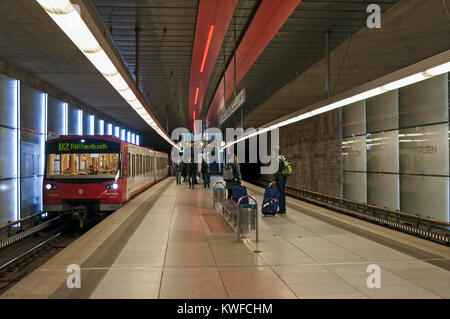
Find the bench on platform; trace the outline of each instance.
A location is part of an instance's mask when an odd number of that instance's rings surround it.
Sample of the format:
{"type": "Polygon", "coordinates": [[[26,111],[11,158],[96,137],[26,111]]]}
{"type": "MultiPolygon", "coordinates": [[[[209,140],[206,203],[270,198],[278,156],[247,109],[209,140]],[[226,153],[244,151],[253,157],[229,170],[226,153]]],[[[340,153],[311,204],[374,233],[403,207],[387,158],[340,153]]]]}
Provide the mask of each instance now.
{"type": "Polygon", "coordinates": [[[219,213],[232,230],[236,231],[237,235],[237,240],[240,241],[242,233],[246,233],[250,230],[255,230],[256,234],[256,242],[258,242],[258,211],[257,207],[258,205],[256,200],[253,196],[247,195],[240,198],[237,203],[234,200],[225,198],[225,185],[221,182],[216,182],[213,187],[213,206],[215,209],[219,205],[219,213]],[[255,204],[241,204],[241,201],[246,198],[253,200],[255,204]],[[222,184],[223,188],[215,187],[219,184],[222,184]]]}

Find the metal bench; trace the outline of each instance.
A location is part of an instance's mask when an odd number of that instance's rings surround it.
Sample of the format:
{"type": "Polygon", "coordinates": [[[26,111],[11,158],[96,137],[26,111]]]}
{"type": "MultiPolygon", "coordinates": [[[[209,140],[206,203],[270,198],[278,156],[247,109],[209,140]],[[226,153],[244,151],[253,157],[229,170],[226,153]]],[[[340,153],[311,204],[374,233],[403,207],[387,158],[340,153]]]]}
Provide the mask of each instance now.
{"type": "Polygon", "coordinates": [[[237,203],[230,199],[226,199],[225,192],[225,185],[221,182],[216,182],[213,187],[213,206],[219,213],[225,221],[237,234],[237,239],[239,242],[241,238],[241,234],[246,233],[251,230],[255,230],[255,240],[257,243],[259,239],[258,226],[258,204],[256,200],[253,196],[247,195],[240,198],[237,203]],[[246,198],[251,199],[255,204],[241,204],[241,201],[246,198]],[[223,187],[221,188],[215,187],[220,183],[223,187]]]}

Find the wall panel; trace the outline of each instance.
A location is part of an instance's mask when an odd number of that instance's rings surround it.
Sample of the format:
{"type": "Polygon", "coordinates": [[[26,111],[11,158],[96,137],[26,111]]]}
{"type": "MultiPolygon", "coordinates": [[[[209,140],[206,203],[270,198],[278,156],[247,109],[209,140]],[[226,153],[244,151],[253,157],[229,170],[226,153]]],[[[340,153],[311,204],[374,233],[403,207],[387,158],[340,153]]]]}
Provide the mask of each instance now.
{"type": "Polygon", "coordinates": [[[47,109],[48,115],[47,127],[48,135],[52,137],[56,137],[60,135],[64,135],[65,123],[66,123],[65,116],[66,116],[65,111],[65,102],[59,100],[52,96],[48,96],[48,105],[47,109]]]}
{"type": "Polygon", "coordinates": [[[355,135],[359,135],[366,134],[366,101],[365,100],[358,102],[342,107],[342,136],[347,137],[355,135]]]}
{"type": "Polygon", "coordinates": [[[426,126],[409,129],[400,130],[400,169],[402,173],[407,174],[445,175],[449,176],[449,145],[448,134],[449,126],[447,123],[436,125],[426,126]]]}
{"type": "Polygon", "coordinates": [[[398,90],[394,90],[377,96],[367,100],[366,110],[367,114],[367,132],[369,133],[385,131],[398,129],[398,115],[399,101],[398,90]]]}
{"type": "Polygon", "coordinates": [[[366,146],[367,152],[367,171],[372,172],[379,172],[384,173],[388,172],[393,173],[399,173],[399,137],[398,130],[379,133],[367,134],[367,142],[366,146]]]}
{"type": "Polygon", "coordinates": [[[345,172],[344,170],[343,177],[343,188],[344,198],[356,201],[363,203],[367,203],[367,177],[365,172],[345,172]]]}
{"type": "Polygon", "coordinates": [[[0,125],[15,128],[17,127],[17,112],[16,108],[17,98],[17,80],[8,77],[0,73],[0,125]]]}
{"type": "Polygon", "coordinates": [[[42,195],[43,164],[46,123],[46,101],[44,93],[29,87],[21,82],[20,91],[20,121],[21,125],[20,140],[20,215],[21,219],[26,216],[42,209],[42,203],[41,199],[42,195]]]}
{"type": "Polygon", "coordinates": [[[401,211],[414,214],[418,214],[422,216],[434,218],[440,220],[449,221],[449,177],[418,176],[408,175],[401,175],[400,180],[400,189],[401,211]]]}
{"type": "Polygon", "coordinates": [[[391,209],[395,210],[399,210],[400,208],[399,187],[400,189],[399,174],[389,174],[367,173],[367,202],[372,205],[391,209]]]}
{"type": "Polygon", "coordinates": [[[399,111],[399,120],[400,128],[404,128],[441,122],[448,122],[449,118],[448,109],[448,74],[444,74],[406,87],[399,90],[400,100],[399,111]]]}
{"type": "Polygon", "coordinates": [[[81,121],[80,123],[80,110],[74,106],[69,104],[68,109],[68,135],[79,135],[79,128],[81,127],[82,123],[81,121]]]}

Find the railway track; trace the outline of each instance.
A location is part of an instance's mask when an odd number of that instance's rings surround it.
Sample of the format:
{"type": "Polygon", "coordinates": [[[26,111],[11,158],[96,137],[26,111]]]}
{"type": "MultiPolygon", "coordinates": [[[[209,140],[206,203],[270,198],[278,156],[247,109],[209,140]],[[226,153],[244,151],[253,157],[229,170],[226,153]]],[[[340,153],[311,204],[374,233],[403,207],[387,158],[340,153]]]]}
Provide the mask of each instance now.
{"type": "Polygon", "coordinates": [[[54,224],[39,232],[32,236],[27,237],[6,247],[0,249],[0,295],[47,261],[84,233],[71,223],[63,220],[57,220],[54,224]]]}

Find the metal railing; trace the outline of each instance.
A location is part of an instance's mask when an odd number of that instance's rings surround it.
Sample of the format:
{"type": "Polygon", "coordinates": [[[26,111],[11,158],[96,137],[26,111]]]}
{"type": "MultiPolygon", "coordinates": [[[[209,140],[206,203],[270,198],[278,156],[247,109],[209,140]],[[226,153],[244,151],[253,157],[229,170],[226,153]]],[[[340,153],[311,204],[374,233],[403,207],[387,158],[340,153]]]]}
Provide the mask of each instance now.
{"type": "Polygon", "coordinates": [[[0,248],[5,247],[26,237],[34,233],[43,229],[51,224],[51,222],[55,221],[59,218],[55,218],[49,221],[42,223],[42,211],[37,213],[33,214],[16,221],[8,222],[7,224],[0,226],[0,236],[5,236],[3,239],[0,237],[0,248]]]}
{"type": "MultiPolygon", "coordinates": [[[[399,211],[359,202],[296,187],[286,186],[286,195],[321,206],[349,215],[363,219],[407,233],[443,244],[450,245],[450,223],[428,217],[406,213],[399,211]]],[[[259,181],[251,181],[251,183],[264,187],[267,185],[259,181]]]]}

